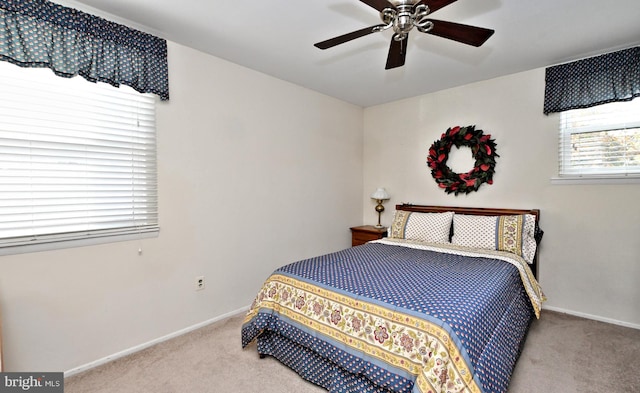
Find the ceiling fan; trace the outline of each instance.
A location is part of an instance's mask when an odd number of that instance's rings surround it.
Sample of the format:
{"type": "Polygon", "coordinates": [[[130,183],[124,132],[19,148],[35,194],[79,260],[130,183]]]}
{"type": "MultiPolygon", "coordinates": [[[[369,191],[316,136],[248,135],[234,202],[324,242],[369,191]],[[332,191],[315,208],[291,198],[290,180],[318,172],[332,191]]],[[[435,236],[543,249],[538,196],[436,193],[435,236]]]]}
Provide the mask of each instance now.
{"type": "Polygon", "coordinates": [[[385,69],[390,69],[403,66],[405,62],[407,44],[409,33],[414,27],[420,32],[438,36],[477,47],[481,46],[493,34],[494,30],[445,21],[427,18],[428,15],[444,7],[453,3],[458,0],[359,0],[362,2],[379,11],[383,23],[352,32],[314,44],[318,49],[327,49],[332,47],[372,33],[384,31],[391,28],[394,32],[388,54],[385,69]]]}

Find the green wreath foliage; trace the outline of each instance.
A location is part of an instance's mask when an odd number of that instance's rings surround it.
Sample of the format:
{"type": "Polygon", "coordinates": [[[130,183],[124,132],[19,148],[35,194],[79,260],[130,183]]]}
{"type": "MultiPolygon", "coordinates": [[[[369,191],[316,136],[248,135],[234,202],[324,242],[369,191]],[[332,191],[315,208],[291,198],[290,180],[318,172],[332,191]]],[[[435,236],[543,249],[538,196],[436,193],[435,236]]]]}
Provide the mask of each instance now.
{"type": "Polygon", "coordinates": [[[499,156],[496,152],[496,144],[490,134],[484,135],[482,130],[477,129],[473,126],[460,127],[456,126],[443,133],[440,140],[434,142],[429,151],[427,162],[433,176],[439,187],[449,194],[453,192],[456,196],[460,193],[467,194],[473,191],[477,191],[483,183],[493,184],[493,175],[495,171],[496,160],[499,156]],[[452,146],[459,148],[463,146],[470,148],[476,165],[469,171],[465,173],[455,173],[446,165],[452,146]]]}

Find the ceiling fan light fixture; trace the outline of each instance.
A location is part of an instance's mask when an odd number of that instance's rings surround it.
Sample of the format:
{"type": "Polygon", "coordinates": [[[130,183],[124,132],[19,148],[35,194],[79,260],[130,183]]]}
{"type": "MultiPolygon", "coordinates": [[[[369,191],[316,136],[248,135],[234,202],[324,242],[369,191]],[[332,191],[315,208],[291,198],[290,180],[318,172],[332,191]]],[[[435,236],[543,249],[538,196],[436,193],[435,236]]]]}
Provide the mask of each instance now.
{"type": "Polygon", "coordinates": [[[404,65],[409,33],[415,27],[420,32],[441,37],[477,47],[482,45],[494,32],[493,30],[451,22],[426,18],[430,14],[457,1],[458,0],[359,0],[377,10],[383,23],[362,29],[314,44],[318,48],[325,49],[374,33],[381,32],[391,28],[394,32],[390,45],[385,69],[395,68],[404,65]]]}

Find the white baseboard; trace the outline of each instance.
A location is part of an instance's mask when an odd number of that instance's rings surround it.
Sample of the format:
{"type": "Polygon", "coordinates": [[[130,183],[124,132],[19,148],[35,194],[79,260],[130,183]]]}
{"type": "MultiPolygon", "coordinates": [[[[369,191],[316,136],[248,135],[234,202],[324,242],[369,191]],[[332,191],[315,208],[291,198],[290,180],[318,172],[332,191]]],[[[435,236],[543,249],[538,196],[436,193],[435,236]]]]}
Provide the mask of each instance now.
{"type": "Polygon", "coordinates": [[[571,315],[587,319],[589,319],[607,323],[621,326],[640,330],[640,325],[608,318],[603,317],[580,312],[578,312],[557,307],[549,306],[543,306],[543,309],[571,315]]]}
{"type": "MultiPolygon", "coordinates": [[[[102,365],[115,360],[137,352],[173,338],[177,337],[219,321],[247,312],[250,306],[247,306],[221,315],[177,331],[161,337],[102,358],[64,372],[65,378],[102,365]]],[[[640,330],[640,325],[602,317],[551,306],[543,306],[543,309],[571,315],[579,317],[622,326],[640,330]]]]}
{"type": "Polygon", "coordinates": [[[102,358],[64,372],[64,378],[69,377],[126,356],[137,352],[173,338],[180,336],[208,325],[240,314],[245,313],[249,310],[249,306],[247,306],[221,315],[188,327],[150,341],[102,358]]]}

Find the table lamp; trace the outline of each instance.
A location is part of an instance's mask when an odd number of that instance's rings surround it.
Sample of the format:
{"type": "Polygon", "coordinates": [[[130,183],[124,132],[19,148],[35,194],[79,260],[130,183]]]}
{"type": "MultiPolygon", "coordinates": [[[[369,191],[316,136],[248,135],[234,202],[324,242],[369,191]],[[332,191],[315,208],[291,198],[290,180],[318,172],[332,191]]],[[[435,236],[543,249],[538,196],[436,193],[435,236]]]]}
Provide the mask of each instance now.
{"type": "Polygon", "coordinates": [[[378,228],[382,228],[381,221],[381,214],[384,210],[383,201],[390,199],[390,197],[384,188],[379,188],[373,193],[372,193],[370,197],[375,200],[376,200],[377,204],[375,208],[376,212],[378,212],[378,222],[376,226],[378,228]]]}

